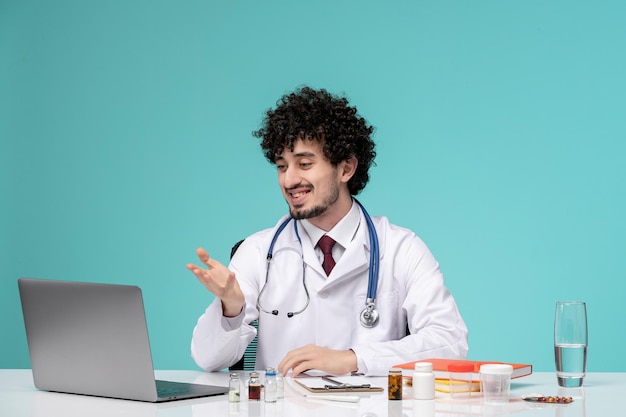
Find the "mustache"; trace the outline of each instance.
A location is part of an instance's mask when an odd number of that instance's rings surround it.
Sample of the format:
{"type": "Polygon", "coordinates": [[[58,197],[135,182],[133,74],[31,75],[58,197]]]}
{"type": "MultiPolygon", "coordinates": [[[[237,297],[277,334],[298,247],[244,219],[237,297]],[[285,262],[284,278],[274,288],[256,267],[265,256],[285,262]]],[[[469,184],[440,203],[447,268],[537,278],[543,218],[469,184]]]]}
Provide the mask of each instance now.
{"type": "Polygon", "coordinates": [[[300,183],[292,187],[286,188],[284,189],[288,192],[290,192],[294,190],[305,188],[309,190],[313,189],[313,186],[310,184],[300,183]]]}

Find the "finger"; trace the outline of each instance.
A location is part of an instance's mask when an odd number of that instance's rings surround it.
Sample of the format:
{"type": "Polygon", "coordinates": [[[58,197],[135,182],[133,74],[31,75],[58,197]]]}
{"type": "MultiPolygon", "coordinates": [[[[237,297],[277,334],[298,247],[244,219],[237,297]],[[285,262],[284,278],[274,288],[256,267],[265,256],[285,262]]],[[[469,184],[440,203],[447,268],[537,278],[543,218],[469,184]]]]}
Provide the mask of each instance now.
{"type": "Polygon", "coordinates": [[[311,361],[304,361],[299,364],[293,368],[292,369],[292,377],[297,377],[298,375],[311,369],[317,369],[317,367],[313,366],[311,361]]]}
{"type": "MultiPolygon", "coordinates": [[[[306,360],[306,355],[303,347],[302,347],[289,352],[287,354],[279,364],[278,369],[282,371],[284,376],[291,370],[293,371],[296,366],[306,360]]],[[[294,374],[293,377],[298,374],[294,374]]]]}
{"type": "Polygon", "coordinates": [[[278,365],[278,368],[286,373],[290,368],[291,370],[291,366],[294,362],[294,356],[296,356],[298,351],[299,351],[303,348],[298,348],[296,349],[288,352],[278,365]]]}
{"type": "Polygon", "coordinates": [[[315,364],[319,361],[315,360],[317,359],[307,357],[293,362],[292,363],[287,371],[291,370],[291,376],[296,377],[300,374],[304,372],[308,371],[312,369],[322,369],[315,364]]]}
{"type": "Polygon", "coordinates": [[[205,249],[200,247],[196,249],[196,253],[201,262],[206,265],[209,266],[208,264],[210,260],[209,254],[208,253],[205,249]]]}
{"type": "Polygon", "coordinates": [[[201,274],[204,272],[208,271],[202,267],[192,263],[190,263],[186,265],[186,269],[187,269],[196,275],[201,274]]]}
{"type": "Polygon", "coordinates": [[[235,273],[234,272],[229,270],[228,272],[229,272],[227,279],[227,284],[226,282],[227,287],[232,288],[233,288],[238,284],[235,273]]]}
{"type": "Polygon", "coordinates": [[[197,248],[196,252],[199,258],[205,266],[206,265],[209,269],[213,269],[223,267],[223,265],[218,261],[210,257],[207,251],[202,248],[197,248]]]}
{"type": "Polygon", "coordinates": [[[204,272],[207,271],[195,265],[188,265],[188,268],[202,283],[204,280],[205,275],[204,272]]]}
{"type": "Polygon", "coordinates": [[[278,368],[282,373],[285,377],[291,368],[290,363],[288,356],[286,356],[286,357],[282,359],[278,366],[278,368]]]}
{"type": "Polygon", "coordinates": [[[197,270],[201,268],[196,265],[191,263],[190,263],[186,265],[186,269],[187,269],[195,273],[196,269],[197,270]]]}

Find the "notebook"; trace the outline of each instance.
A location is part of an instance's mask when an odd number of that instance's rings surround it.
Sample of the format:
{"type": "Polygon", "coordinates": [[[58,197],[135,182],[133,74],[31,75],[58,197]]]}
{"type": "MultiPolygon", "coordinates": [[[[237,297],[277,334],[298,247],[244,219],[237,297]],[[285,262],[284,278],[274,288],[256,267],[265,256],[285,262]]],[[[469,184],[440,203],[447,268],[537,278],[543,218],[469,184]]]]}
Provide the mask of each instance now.
{"type": "Polygon", "coordinates": [[[136,286],[21,278],[18,283],[35,387],[41,390],[152,402],[159,402],[224,394],[228,392],[228,387],[155,380],[141,288],[136,286]]]}

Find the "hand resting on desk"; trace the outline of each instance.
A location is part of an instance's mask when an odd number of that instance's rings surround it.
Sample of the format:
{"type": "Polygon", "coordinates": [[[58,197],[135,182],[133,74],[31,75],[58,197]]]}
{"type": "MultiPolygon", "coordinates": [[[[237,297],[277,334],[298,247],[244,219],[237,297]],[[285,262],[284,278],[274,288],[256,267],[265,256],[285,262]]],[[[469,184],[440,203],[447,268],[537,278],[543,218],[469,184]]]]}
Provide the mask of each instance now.
{"type": "Polygon", "coordinates": [[[293,378],[306,370],[314,369],[338,375],[346,374],[357,370],[357,361],[356,354],[351,350],[335,350],[321,347],[313,344],[309,344],[291,351],[290,350],[277,367],[282,372],[284,377],[291,369],[293,378]]]}

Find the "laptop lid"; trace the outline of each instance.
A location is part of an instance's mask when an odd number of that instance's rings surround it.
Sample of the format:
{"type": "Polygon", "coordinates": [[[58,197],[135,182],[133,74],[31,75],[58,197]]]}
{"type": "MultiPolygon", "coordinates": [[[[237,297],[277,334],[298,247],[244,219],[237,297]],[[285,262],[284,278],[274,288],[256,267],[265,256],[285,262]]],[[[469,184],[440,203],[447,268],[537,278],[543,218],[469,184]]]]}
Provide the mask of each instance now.
{"type": "Polygon", "coordinates": [[[191,389],[181,393],[179,383],[169,384],[170,391],[160,399],[157,393],[141,289],[136,286],[21,278],[18,282],[35,387],[42,390],[155,402],[159,401],[222,394],[227,392],[228,388],[193,384],[181,384],[191,389]]]}

